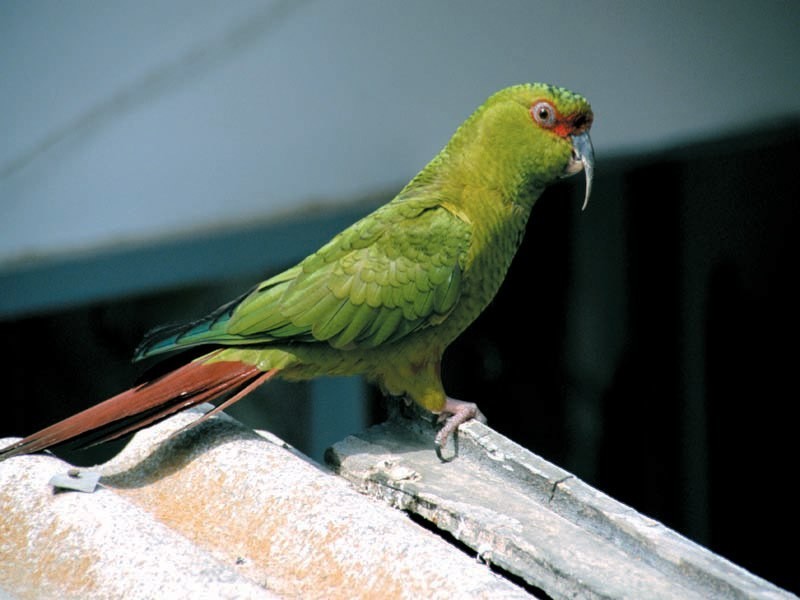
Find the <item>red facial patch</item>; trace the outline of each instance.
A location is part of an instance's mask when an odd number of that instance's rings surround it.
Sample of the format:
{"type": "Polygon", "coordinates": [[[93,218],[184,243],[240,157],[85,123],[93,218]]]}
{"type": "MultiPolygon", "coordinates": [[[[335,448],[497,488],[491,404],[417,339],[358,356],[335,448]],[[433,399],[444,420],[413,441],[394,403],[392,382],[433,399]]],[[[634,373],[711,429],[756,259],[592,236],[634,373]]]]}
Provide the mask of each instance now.
{"type": "Polygon", "coordinates": [[[556,123],[551,129],[561,137],[567,137],[572,131],[572,127],[570,122],[566,120],[558,119],[556,123]]]}
{"type": "Polygon", "coordinates": [[[560,113],[548,100],[542,99],[533,102],[529,111],[535,123],[541,127],[551,130],[558,135],[562,137],[581,133],[590,127],[594,116],[590,113],[574,113],[565,116],[560,113]],[[545,119],[544,116],[546,110],[552,111],[552,115],[545,119]]]}

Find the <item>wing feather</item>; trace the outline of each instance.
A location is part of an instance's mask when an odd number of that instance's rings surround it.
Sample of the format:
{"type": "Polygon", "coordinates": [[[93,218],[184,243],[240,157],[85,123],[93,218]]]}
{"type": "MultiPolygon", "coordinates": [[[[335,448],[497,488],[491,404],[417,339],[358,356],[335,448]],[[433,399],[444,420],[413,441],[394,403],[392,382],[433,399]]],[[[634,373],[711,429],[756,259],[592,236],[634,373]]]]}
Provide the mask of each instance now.
{"type": "Polygon", "coordinates": [[[470,240],[469,225],[431,199],[406,198],[391,202],[336,236],[331,241],[297,265],[259,284],[247,295],[195,323],[168,329],[163,336],[156,333],[140,353],[140,357],[193,345],[218,343],[228,345],[263,344],[293,342],[325,342],[336,348],[374,347],[444,321],[458,302],[470,240]]]}
{"type": "Polygon", "coordinates": [[[389,204],[340,234],[293,269],[262,284],[236,307],[225,327],[226,333],[249,339],[293,339],[326,341],[335,347],[372,347],[442,321],[454,307],[460,295],[461,278],[469,244],[469,229],[467,224],[441,206],[420,204],[415,208],[405,205],[401,211],[389,204]]]}

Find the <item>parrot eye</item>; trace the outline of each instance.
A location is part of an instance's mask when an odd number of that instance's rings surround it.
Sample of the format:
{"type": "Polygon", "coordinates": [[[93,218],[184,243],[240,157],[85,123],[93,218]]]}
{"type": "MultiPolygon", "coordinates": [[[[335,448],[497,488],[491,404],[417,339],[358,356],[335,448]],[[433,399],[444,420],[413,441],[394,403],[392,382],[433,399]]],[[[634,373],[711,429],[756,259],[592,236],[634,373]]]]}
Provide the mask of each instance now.
{"type": "Polygon", "coordinates": [[[547,102],[543,101],[534,104],[530,111],[535,121],[541,125],[548,128],[552,127],[555,123],[556,119],[556,113],[554,107],[547,102]]]}

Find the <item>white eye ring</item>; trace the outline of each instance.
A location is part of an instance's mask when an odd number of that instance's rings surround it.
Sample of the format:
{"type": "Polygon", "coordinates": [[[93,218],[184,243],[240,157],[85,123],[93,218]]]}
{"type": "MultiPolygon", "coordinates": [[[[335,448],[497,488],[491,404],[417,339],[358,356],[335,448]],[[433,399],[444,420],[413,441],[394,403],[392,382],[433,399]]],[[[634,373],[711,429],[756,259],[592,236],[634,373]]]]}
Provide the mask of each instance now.
{"type": "Polygon", "coordinates": [[[530,110],[533,117],[536,122],[545,127],[552,127],[555,123],[556,118],[555,114],[555,110],[551,104],[544,101],[542,101],[535,104],[530,110]]]}

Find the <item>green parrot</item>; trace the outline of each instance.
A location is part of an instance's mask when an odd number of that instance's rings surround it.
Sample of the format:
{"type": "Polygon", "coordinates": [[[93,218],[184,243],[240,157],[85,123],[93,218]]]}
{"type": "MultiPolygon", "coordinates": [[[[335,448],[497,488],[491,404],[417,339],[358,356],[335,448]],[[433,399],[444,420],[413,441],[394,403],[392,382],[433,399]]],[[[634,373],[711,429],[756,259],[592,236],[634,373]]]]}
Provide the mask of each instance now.
{"type": "Polygon", "coordinates": [[[591,107],[584,97],[554,85],[536,83],[512,86],[496,92],[458,128],[444,149],[389,202],[340,233],[300,263],[256,285],[250,291],[199,320],[184,325],[163,327],[150,332],[135,353],[136,360],[199,345],[207,346],[209,352],[167,374],[130,389],[0,450],[0,459],[41,450],[97,430],[104,432],[103,442],[138,429],[191,406],[228,395],[228,399],[194,424],[236,401],[273,376],[302,381],[325,375],[363,375],[388,395],[403,396],[438,414],[444,423],[434,440],[437,454],[460,424],[482,416],[475,404],[447,397],[439,371],[444,351],[486,307],[498,291],[522,239],[533,204],[549,184],[584,169],[586,180],[585,207],[590,195],[594,160],[589,132],[593,119],[591,107]]]}

